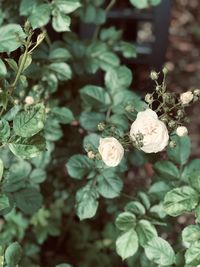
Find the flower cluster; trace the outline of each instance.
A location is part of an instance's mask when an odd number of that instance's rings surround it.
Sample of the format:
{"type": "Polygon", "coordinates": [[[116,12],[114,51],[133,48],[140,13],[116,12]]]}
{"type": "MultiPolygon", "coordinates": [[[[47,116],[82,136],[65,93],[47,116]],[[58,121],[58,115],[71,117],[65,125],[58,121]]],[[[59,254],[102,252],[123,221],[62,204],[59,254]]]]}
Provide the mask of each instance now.
{"type": "MultiPolygon", "coordinates": [[[[129,135],[130,139],[134,146],[142,150],[147,153],[156,153],[161,151],[168,145],[169,137],[168,131],[166,125],[159,119],[157,113],[150,109],[146,110],[138,113],[136,120],[132,123],[129,135]]],[[[122,159],[124,154],[124,148],[116,138],[112,137],[108,137],[104,138],[101,138],[98,150],[104,163],[110,167],[114,167],[118,165],[122,159]]]]}
{"type": "MultiPolygon", "coordinates": [[[[88,151],[88,157],[92,159],[102,159],[105,164],[110,167],[115,167],[120,163],[124,155],[124,147],[128,144],[130,144],[146,153],[157,153],[163,151],[169,143],[170,147],[176,147],[176,144],[172,141],[170,141],[170,134],[176,134],[181,137],[188,134],[187,128],[183,125],[186,121],[185,108],[191,103],[199,99],[200,95],[200,89],[196,89],[192,91],[188,91],[181,94],[177,97],[174,93],[168,92],[166,88],[165,77],[167,73],[167,68],[163,69],[164,78],[162,84],[158,83],[159,75],[156,71],[151,72],[150,77],[156,84],[155,91],[151,94],[148,93],[145,97],[145,102],[149,104],[146,110],[138,112],[136,119],[132,122],[128,136],[128,141],[122,138],[114,137],[113,138],[112,133],[106,137],[100,139],[97,156],[93,151],[88,151]],[[155,103],[157,103],[157,107],[155,110],[155,103]]],[[[101,123],[97,126],[100,131],[104,131],[107,127],[105,123],[101,123]]]]}

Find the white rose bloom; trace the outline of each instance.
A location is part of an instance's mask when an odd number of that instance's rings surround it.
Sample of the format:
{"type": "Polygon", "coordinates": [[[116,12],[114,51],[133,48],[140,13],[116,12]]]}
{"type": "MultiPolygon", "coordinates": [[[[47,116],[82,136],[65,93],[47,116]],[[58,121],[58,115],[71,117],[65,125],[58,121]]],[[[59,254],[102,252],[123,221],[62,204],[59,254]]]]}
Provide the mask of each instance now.
{"type": "Polygon", "coordinates": [[[32,105],[34,102],[34,100],[32,96],[26,96],[25,100],[23,101],[28,105],[32,105]]]}
{"type": "Polygon", "coordinates": [[[138,113],[136,120],[135,120],[131,126],[130,135],[130,137],[132,140],[137,142],[137,138],[135,138],[139,135],[142,135],[143,139],[142,140],[142,145],[140,149],[147,153],[156,153],[161,151],[168,145],[169,137],[167,128],[165,124],[161,121],[159,119],[156,113],[150,109],[146,110],[138,113]]]}
{"type": "Polygon", "coordinates": [[[186,127],[184,126],[179,126],[176,130],[176,134],[181,137],[184,136],[186,136],[188,133],[188,131],[186,127]]]}
{"type": "Polygon", "coordinates": [[[123,157],[124,153],[124,149],[123,147],[117,139],[113,137],[105,137],[107,138],[102,138],[100,139],[100,143],[99,145],[98,150],[105,164],[110,167],[114,167],[118,165],[121,161],[123,157]]]}
{"type": "Polygon", "coordinates": [[[193,93],[191,91],[187,91],[189,92],[182,93],[180,96],[181,103],[184,105],[189,104],[193,99],[193,93]]]}

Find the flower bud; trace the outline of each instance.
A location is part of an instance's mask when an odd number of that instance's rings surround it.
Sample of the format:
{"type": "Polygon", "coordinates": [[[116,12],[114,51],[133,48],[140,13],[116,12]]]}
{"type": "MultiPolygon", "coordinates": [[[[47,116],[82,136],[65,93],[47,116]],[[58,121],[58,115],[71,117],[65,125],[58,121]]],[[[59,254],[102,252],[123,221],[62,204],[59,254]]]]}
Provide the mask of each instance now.
{"type": "Polygon", "coordinates": [[[168,70],[166,66],[164,66],[162,70],[162,71],[165,76],[168,72],[168,70]]]}
{"type": "Polygon", "coordinates": [[[183,105],[186,105],[190,103],[193,99],[193,93],[191,91],[187,91],[187,92],[181,94],[180,96],[180,100],[183,105]]]}
{"type": "Polygon", "coordinates": [[[171,149],[172,148],[175,148],[176,146],[176,142],[174,141],[170,141],[169,145],[171,149]]]}
{"type": "Polygon", "coordinates": [[[169,93],[164,93],[163,95],[163,99],[168,103],[170,103],[172,98],[171,94],[169,93]]]}
{"type": "Polygon", "coordinates": [[[26,96],[25,101],[24,99],[25,104],[30,105],[32,105],[34,102],[34,100],[32,96],[26,96]]]}
{"type": "Polygon", "coordinates": [[[170,122],[169,120],[168,126],[171,128],[175,127],[176,123],[175,121],[171,120],[170,122]]]}
{"type": "Polygon", "coordinates": [[[176,130],[176,134],[181,137],[184,136],[186,136],[188,133],[188,131],[186,127],[184,126],[179,126],[176,130]]]}
{"type": "Polygon", "coordinates": [[[184,111],[182,110],[178,110],[177,113],[178,117],[182,118],[183,116],[184,118],[184,111]]]}
{"type": "Polygon", "coordinates": [[[87,156],[88,154],[88,158],[93,159],[95,158],[95,153],[92,151],[88,151],[87,156]]]}
{"type": "Polygon", "coordinates": [[[151,79],[153,80],[157,80],[159,78],[159,74],[157,72],[153,71],[151,71],[150,76],[151,79]]]}
{"type": "Polygon", "coordinates": [[[200,89],[195,89],[193,92],[194,96],[200,97],[200,89]]]}
{"type": "Polygon", "coordinates": [[[106,127],[105,123],[101,122],[102,123],[99,123],[97,127],[99,131],[104,131],[105,127],[106,127]]]}
{"type": "Polygon", "coordinates": [[[145,97],[145,102],[149,103],[150,105],[153,101],[153,98],[151,94],[146,94],[145,97]]]}
{"type": "Polygon", "coordinates": [[[125,107],[125,111],[130,113],[135,111],[135,110],[133,105],[129,105],[125,107]]]}

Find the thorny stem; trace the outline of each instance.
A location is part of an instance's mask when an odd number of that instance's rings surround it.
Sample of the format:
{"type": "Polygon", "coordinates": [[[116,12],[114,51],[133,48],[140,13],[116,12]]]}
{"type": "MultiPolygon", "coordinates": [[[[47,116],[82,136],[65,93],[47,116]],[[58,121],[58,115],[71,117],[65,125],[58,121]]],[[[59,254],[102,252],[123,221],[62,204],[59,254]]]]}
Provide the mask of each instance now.
{"type": "MultiPolygon", "coordinates": [[[[106,6],[105,11],[107,14],[112,7],[113,7],[116,2],[116,0],[111,0],[107,7],[106,6]]],[[[96,27],[93,37],[93,40],[96,40],[99,34],[101,27],[100,25],[96,27]]]]}

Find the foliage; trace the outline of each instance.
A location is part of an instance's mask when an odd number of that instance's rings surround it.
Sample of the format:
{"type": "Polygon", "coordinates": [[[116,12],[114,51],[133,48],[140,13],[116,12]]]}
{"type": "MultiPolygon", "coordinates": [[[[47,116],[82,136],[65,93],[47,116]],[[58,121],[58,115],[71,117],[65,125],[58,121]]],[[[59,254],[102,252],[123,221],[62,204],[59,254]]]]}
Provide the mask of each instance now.
{"type": "MultiPolygon", "coordinates": [[[[131,90],[133,79],[132,70],[123,64],[123,59],[136,57],[136,46],[123,40],[123,30],[106,26],[107,14],[117,1],[111,0],[108,4],[102,0],[15,0],[12,6],[8,1],[2,0],[1,4],[0,21],[0,51],[2,55],[0,61],[0,178],[1,185],[0,198],[1,229],[0,242],[0,266],[21,267],[51,266],[64,267],[138,266],[145,267],[163,266],[194,267],[200,265],[200,207],[199,203],[200,181],[200,159],[190,159],[191,145],[189,136],[178,136],[175,131],[186,123],[186,105],[166,88],[167,69],[163,68],[163,82],[159,83],[159,74],[152,71],[150,76],[156,85],[152,93],[147,95],[144,100],[131,90]],[[134,122],[138,113],[150,108],[158,114],[158,119],[166,125],[171,140],[165,150],[158,154],[146,154],[142,150],[144,140],[138,136],[132,141],[129,135],[130,125],[134,122]],[[100,138],[115,137],[127,152],[118,166],[112,167],[107,166],[99,150],[100,138]],[[95,25],[92,38],[82,39],[77,33],[77,27],[83,23],[95,25]],[[147,177],[144,185],[136,186],[137,177],[140,181],[140,170],[149,164],[153,167],[153,177],[147,177]],[[186,213],[193,219],[193,224],[185,224],[182,230],[176,218],[186,213]]],[[[129,0],[135,7],[141,9],[157,5],[162,1],[147,1],[129,0]]],[[[200,93],[197,88],[192,94],[193,98],[191,103],[199,100],[200,93]]]]}

